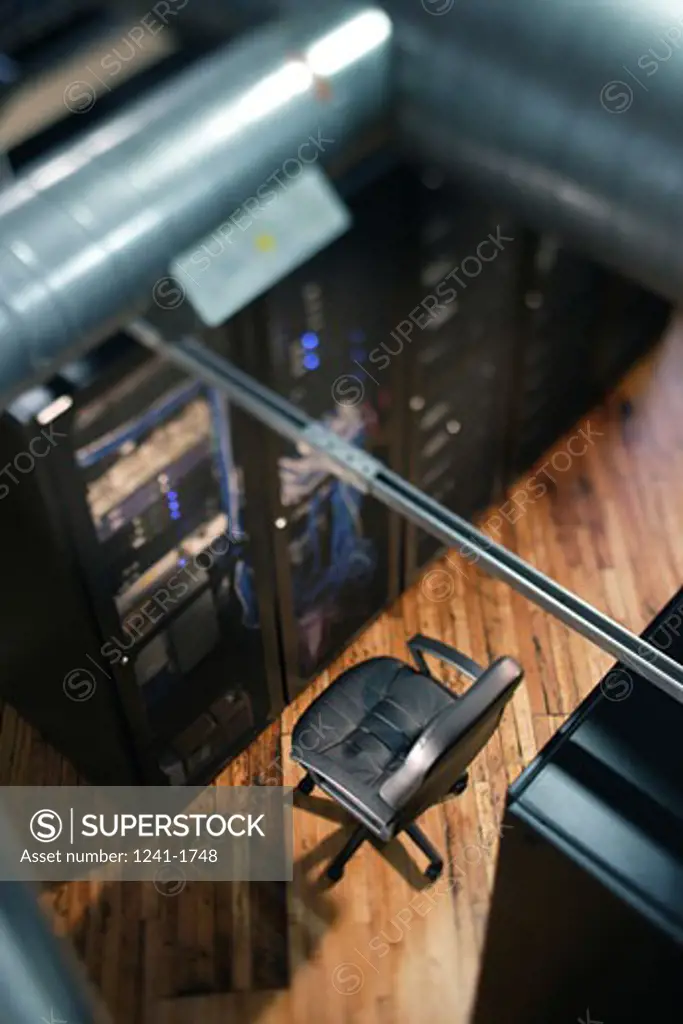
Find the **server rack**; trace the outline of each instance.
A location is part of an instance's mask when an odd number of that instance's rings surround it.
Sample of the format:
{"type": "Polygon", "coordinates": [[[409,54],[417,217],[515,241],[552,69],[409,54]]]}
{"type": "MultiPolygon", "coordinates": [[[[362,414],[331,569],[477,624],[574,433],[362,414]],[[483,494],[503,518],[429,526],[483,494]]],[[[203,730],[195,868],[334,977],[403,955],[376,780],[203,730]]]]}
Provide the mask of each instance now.
{"type": "MultiPolygon", "coordinates": [[[[412,179],[409,173],[389,160],[363,168],[360,177],[340,182],[355,221],[349,232],[254,303],[228,326],[239,366],[347,439],[393,466],[400,463],[402,442],[400,412],[405,370],[397,360],[381,372],[371,360],[403,314],[409,258],[409,221],[412,179]]],[[[275,547],[275,565],[288,698],[293,698],[377,614],[400,592],[400,525],[396,516],[334,475],[323,458],[271,435],[259,452],[261,500],[268,506],[275,547]]]]}
{"type": "Polygon", "coordinates": [[[619,378],[661,336],[672,312],[668,302],[562,246],[557,238],[527,233],[525,241],[523,303],[525,311],[520,336],[510,454],[510,481],[531,466],[548,447],[594,405],[619,378]]]}
{"type": "Polygon", "coordinates": [[[592,365],[592,382],[595,401],[601,399],[609,389],[636,361],[644,356],[663,335],[672,316],[673,308],[668,301],[617,275],[610,275],[604,291],[599,333],[599,343],[596,348],[592,365]]]}
{"type": "MultiPolygon", "coordinates": [[[[506,215],[443,180],[437,169],[425,171],[417,188],[416,207],[418,215],[416,247],[419,294],[415,299],[417,327],[410,328],[408,373],[411,388],[407,401],[407,462],[403,468],[409,479],[429,495],[459,514],[471,518],[499,494],[504,485],[513,370],[518,347],[522,239],[519,226],[506,215]]],[[[410,525],[406,537],[406,573],[408,581],[439,551],[439,541],[410,525]]]]}
{"type": "Polygon", "coordinates": [[[8,573],[10,631],[5,696],[94,782],[190,783],[208,781],[279,713],[284,703],[273,595],[269,593],[270,533],[259,505],[248,498],[241,448],[257,448],[261,428],[227,406],[224,398],[147,353],[125,335],[117,335],[94,354],[66,368],[50,386],[26,393],[3,417],[2,430],[7,462],[14,463],[47,428],[58,441],[8,493],[0,513],[9,531],[12,518],[24,542],[8,573]],[[33,518],[40,529],[40,545],[27,544],[23,517],[33,518]],[[27,642],[26,622],[33,622],[33,642],[27,642]]]}

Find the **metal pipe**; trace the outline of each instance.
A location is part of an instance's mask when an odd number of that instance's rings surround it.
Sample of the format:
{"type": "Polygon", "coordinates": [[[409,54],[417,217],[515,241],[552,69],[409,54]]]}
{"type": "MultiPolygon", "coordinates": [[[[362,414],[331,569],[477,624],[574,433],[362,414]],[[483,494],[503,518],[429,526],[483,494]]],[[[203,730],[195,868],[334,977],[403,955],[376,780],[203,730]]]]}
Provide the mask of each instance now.
{"type": "Polygon", "coordinates": [[[680,129],[683,89],[683,6],[662,0],[623,0],[619,3],[576,4],[575,0],[524,0],[523,4],[500,0],[423,0],[422,8],[411,0],[386,0],[396,24],[396,44],[402,55],[397,64],[399,128],[408,151],[430,157],[453,175],[539,229],[558,234],[564,242],[678,303],[683,297],[683,176],[683,140],[680,129]]]}
{"type": "MultiPolygon", "coordinates": [[[[0,881],[0,1008],[0,1019],[15,1024],[105,1024],[112,1021],[99,998],[86,981],[84,968],[78,963],[68,943],[57,938],[52,932],[48,922],[37,901],[37,892],[24,883],[0,881]]],[[[0,878],[6,876],[2,869],[5,863],[18,862],[21,850],[10,823],[1,815],[0,878]]]]}
{"type": "Polygon", "coordinates": [[[331,0],[317,0],[313,22],[307,14],[308,0],[279,0],[281,20],[208,60],[34,169],[0,196],[0,405],[34,381],[41,380],[138,311],[175,256],[213,229],[317,131],[336,141],[319,156],[323,165],[387,108],[394,83],[399,132],[410,154],[432,160],[541,229],[556,232],[568,243],[677,302],[683,294],[683,215],[679,118],[683,63],[683,16],[663,1],[629,0],[577,10],[574,0],[527,0],[521,5],[498,0],[382,0],[384,7],[365,8],[365,22],[352,21],[352,11],[331,0]],[[321,50],[321,37],[338,31],[334,44],[321,50]],[[390,82],[392,40],[395,44],[395,83],[390,82]],[[336,55],[346,55],[332,71],[336,55]]]}
{"type": "Polygon", "coordinates": [[[246,199],[280,174],[286,188],[286,159],[328,164],[365,128],[385,112],[390,98],[391,21],[381,8],[355,5],[270,26],[217,53],[25,173],[16,183],[0,194],[0,405],[107,335],[118,324],[150,302],[153,284],[167,273],[172,259],[218,226],[246,199]]]}
{"type": "MultiPolygon", "coordinates": [[[[392,22],[378,7],[342,13],[335,4],[322,15],[325,27],[296,19],[258,32],[252,39],[179,78],[169,94],[157,93],[37,168],[0,198],[0,226],[9,238],[0,268],[0,344],[5,382],[18,390],[30,373],[39,377],[106,332],[109,321],[119,322],[165,270],[171,255],[190,245],[270,173],[274,162],[291,153],[292,141],[317,127],[343,143],[384,109],[388,93],[392,22]]],[[[635,113],[632,131],[608,116],[603,92],[593,95],[604,71],[604,52],[612,62],[653,23],[644,6],[631,0],[638,17],[623,24],[611,7],[576,22],[568,0],[530,0],[524,9],[489,0],[484,10],[473,0],[461,0],[448,18],[430,18],[426,0],[418,17],[408,0],[384,0],[396,16],[401,120],[405,130],[452,168],[536,214],[538,221],[573,235],[594,252],[673,296],[683,280],[683,253],[678,245],[683,219],[674,129],[663,115],[678,109],[670,82],[650,109],[635,113]],[[643,140],[658,143],[655,160],[641,160],[643,140]]],[[[472,548],[485,566],[562,619],[660,684],[680,672],[650,650],[651,665],[629,647],[633,636],[610,629],[593,609],[546,580],[504,550],[475,534],[472,548]]],[[[445,541],[467,543],[472,529],[465,521],[450,520],[445,541]]],[[[414,493],[411,502],[428,519],[427,499],[414,493]]],[[[409,486],[395,477],[392,493],[409,486]]],[[[438,0],[437,13],[449,7],[447,0],[438,0]]]]}

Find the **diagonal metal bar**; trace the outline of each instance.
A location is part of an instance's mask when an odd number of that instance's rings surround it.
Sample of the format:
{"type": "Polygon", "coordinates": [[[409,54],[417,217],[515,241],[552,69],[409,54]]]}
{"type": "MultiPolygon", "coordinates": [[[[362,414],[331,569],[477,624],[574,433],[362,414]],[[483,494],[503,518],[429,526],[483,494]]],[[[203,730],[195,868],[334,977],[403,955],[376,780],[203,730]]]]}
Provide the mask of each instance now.
{"type": "Polygon", "coordinates": [[[170,344],[148,323],[138,320],[129,329],[138,340],[189,373],[222,390],[234,404],[294,443],[309,445],[327,456],[331,473],[345,479],[448,545],[459,547],[462,554],[474,557],[489,574],[501,580],[556,618],[678,701],[683,703],[683,667],[656,648],[554,581],[539,570],[489,538],[469,522],[438,503],[373,457],[345,441],[287,401],[193,338],[187,337],[170,344]]]}

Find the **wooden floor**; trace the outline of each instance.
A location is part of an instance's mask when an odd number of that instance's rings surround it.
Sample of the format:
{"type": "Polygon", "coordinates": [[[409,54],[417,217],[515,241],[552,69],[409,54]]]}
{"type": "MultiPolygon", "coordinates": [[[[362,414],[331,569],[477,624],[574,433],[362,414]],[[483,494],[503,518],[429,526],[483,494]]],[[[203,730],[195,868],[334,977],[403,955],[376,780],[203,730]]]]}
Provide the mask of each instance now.
{"type": "MultiPolygon", "coordinates": [[[[330,891],[318,880],[325,861],[341,844],[340,818],[325,798],[301,798],[295,811],[295,882],[290,885],[189,885],[177,895],[161,895],[151,885],[99,886],[82,883],[55,887],[42,898],[59,931],[70,936],[120,1024],[212,1024],[232,1020],[270,1024],[399,1024],[465,1024],[469,1018],[493,879],[498,834],[506,788],[609,666],[610,659],[511,592],[454,556],[439,563],[363,636],[221,778],[222,783],[296,784],[299,771],[287,760],[292,724],[311,699],[342,669],[368,656],[386,652],[405,657],[404,640],[417,630],[452,641],[483,663],[504,652],[519,658],[527,676],[493,741],[475,763],[466,795],[428,812],[421,821],[433,842],[449,856],[448,880],[426,890],[397,844],[389,861],[372,847],[362,848],[339,885],[330,891]]],[[[548,468],[556,480],[549,490],[503,532],[503,543],[577,593],[639,632],[683,580],[683,327],[679,324],[666,343],[588,418],[594,443],[565,470],[548,468]]],[[[8,709],[3,710],[0,737],[0,779],[13,782],[72,781],[72,772],[8,709]]],[[[553,451],[566,451],[566,438],[553,451]]]]}

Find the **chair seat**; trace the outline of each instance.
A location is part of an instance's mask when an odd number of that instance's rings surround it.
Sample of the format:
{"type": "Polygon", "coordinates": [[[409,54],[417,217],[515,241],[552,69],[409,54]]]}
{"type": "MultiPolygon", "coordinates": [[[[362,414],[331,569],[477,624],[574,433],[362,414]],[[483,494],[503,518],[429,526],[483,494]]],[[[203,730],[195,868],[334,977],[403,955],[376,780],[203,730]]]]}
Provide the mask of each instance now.
{"type": "Polygon", "coordinates": [[[349,810],[380,838],[386,840],[394,834],[396,809],[380,798],[379,792],[383,784],[401,765],[412,746],[433,719],[457,700],[457,696],[428,676],[419,673],[398,659],[377,656],[344,672],[312,704],[297,723],[292,736],[292,757],[307,768],[319,786],[349,810]]]}

